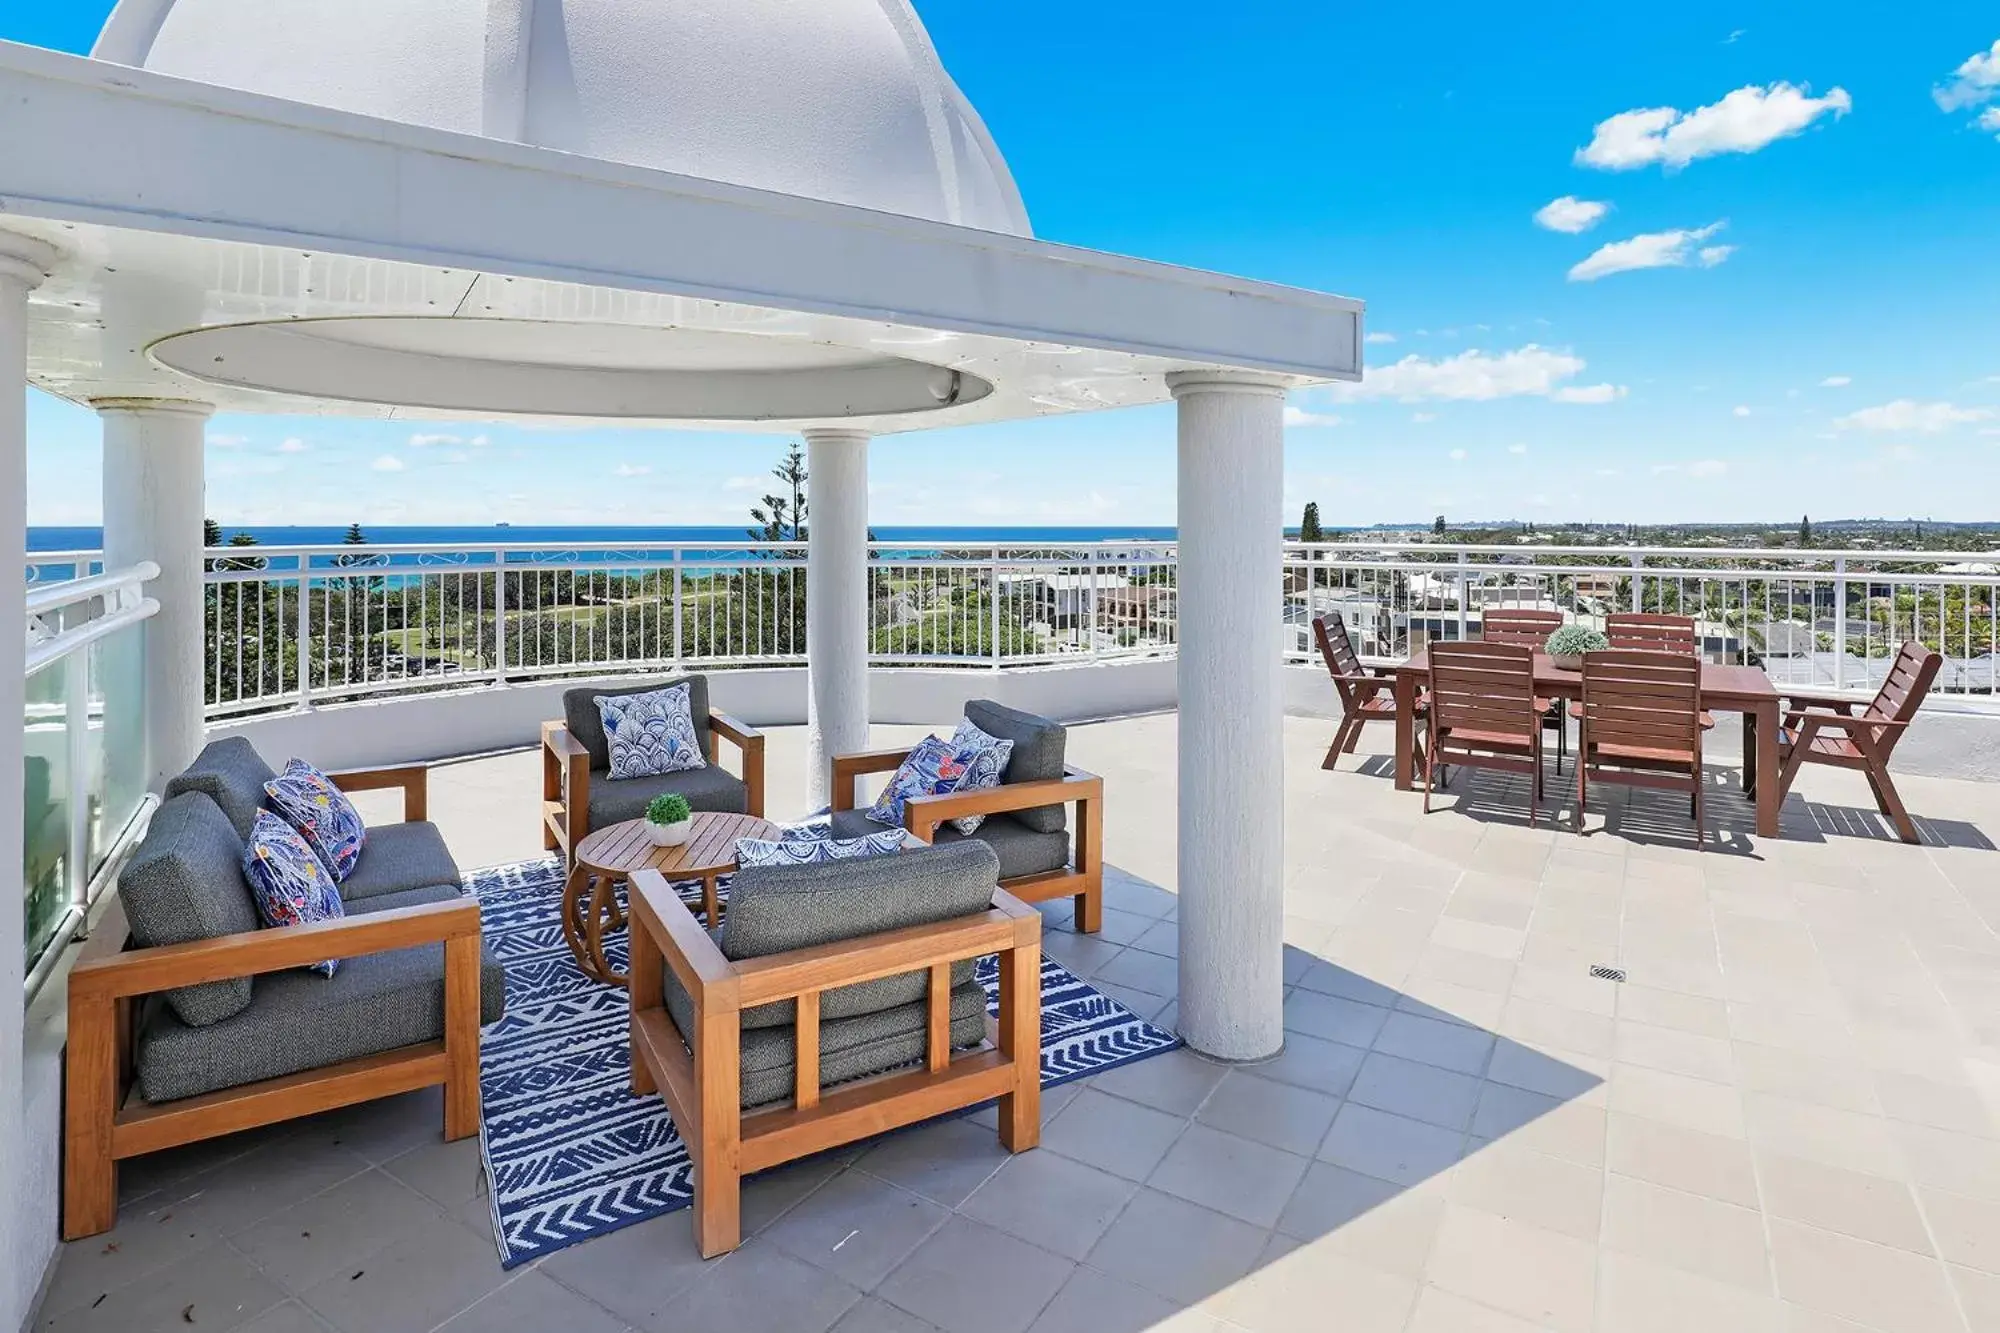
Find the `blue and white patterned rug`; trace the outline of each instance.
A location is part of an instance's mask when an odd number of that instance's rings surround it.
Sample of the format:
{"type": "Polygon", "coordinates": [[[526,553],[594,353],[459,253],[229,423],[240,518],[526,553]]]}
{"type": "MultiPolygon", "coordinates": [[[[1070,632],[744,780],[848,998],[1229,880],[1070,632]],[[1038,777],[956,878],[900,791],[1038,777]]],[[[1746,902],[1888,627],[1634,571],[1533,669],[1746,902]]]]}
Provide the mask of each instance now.
{"type": "MultiPolygon", "coordinates": [[[[558,916],[563,876],[552,858],[475,871],[466,880],[482,905],[484,939],[507,971],[507,1016],[484,1030],[481,1055],[482,1144],[502,1265],[511,1268],[568,1246],[684,1207],[692,1202],[690,1161],[665,1105],[657,1096],[635,1097],[629,1090],[628,1004],[623,989],[599,985],[581,973],[564,942],[558,916]]],[[[1045,957],[1042,976],[1042,1083],[1045,1088],[1174,1049],[1181,1043],[1175,1034],[1147,1023],[1045,957]]],[[[997,968],[988,960],[978,973],[997,1014],[997,968]]],[[[621,971],[626,964],[623,932],[607,942],[607,954],[621,971]]],[[[682,886],[698,897],[698,882],[682,886]]]]}

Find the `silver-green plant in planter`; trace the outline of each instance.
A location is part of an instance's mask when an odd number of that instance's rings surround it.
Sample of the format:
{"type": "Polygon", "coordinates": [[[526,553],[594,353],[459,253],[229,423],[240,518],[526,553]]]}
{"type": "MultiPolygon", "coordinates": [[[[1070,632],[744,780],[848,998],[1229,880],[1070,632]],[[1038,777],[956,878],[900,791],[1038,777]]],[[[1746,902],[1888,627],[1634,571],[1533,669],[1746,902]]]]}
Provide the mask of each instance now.
{"type": "Polygon", "coordinates": [[[1584,653],[1607,650],[1610,645],[1605,635],[1597,630],[1581,625],[1565,625],[1552,633],[1546,642],[1546,651],[1556,666],[1571,670],[1580,669],[1584,653]]]}

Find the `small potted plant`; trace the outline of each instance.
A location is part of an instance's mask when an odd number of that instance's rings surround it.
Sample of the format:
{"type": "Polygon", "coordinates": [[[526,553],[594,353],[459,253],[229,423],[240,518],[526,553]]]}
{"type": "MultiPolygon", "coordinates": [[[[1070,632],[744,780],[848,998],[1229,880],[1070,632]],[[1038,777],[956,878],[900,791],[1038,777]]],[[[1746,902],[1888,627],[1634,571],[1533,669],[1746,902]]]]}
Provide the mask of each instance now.
{"type": "Polygon", "coordinates": [[[1566,625],[1552,632],[1546,643],[1546,650],[1555,666],[1567,670],[1580,670],[1584,653],[1602,651],[1610,646],[1607,638],[1600,631],[1581,625],[1566,625]]]}
{"type": "Polygon", "coordinates": [[[692,808],[686,798],[677,794],[668,793],[654,797],[647,805],[645,815],[649,837],[653,845],[663,847],[684,845],[691,835],[692,808]]]}

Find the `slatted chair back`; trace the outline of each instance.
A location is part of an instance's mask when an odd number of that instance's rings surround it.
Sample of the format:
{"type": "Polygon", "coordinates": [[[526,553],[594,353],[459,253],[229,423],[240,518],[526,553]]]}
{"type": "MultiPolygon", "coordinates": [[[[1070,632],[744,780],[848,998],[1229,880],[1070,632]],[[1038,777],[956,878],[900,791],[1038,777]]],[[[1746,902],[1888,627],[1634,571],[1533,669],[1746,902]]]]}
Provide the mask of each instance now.
{"type": "Polygon", "coordinates": [[[1673,652],[1695,655],[1698,643],[1694,620],[1690,617],[1650,613],[1614,612],[1607,616],[1605,633],[1611,649],[1673,652]]]}
{"type": "Polygon", "coordinates": [[[1613,649],[1583,655],[1581,696],[1583,762],[1592,762],[1595,747],[1612,746],[1619,752],[1660,752],[1661,756],[1699,753],[1701,663],[1691,652],[1613,649]]]}
{"type": "MultiPolygon", "coordinates": [[[[1906,724],[1915,717],[1941,669],[1941,655],[1914,640],[1903,644],[1875,698],[1862,716],[1906,724]]],[[[1905,727],[1884,728],[1876,743],[1884,762],[1905,727]]]]}
{"type": "Polygon", "coordinates": [[[1535,703],[1532,648],[1524,645],[1476,641],[1432,643],[1429,648],[1430,680],[1429,706],[1434,735],[1442,742],[1454,732],[1527,737],[1537,732],[1542,720],[1535,703]]]}
{"type": "Polygon", "coordinates": [[[1484,610],[1481,617],[1481,638],[1485,643],[1527,647],[1532,650],[1542,649],[1550,635],[1565,623],[1561,612],[1527,608],[1494,607],[1484,610]]]}
{"type": "Polygon", "coordinates": [[[1333,678],[1344,708],[1350,710],[1355,706],[1355,687],[1351,681],[1366,674],[1344,622],[1338,615],[1315,616],[1312,623],[1315,640],[1326,667],[1333,678]]]}

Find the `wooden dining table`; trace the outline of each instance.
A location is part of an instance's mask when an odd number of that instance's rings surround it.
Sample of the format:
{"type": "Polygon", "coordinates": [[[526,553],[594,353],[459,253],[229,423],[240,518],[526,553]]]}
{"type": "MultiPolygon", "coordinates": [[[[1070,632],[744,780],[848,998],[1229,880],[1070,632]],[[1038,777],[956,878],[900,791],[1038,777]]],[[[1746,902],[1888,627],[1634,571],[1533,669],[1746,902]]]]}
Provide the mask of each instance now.
{"type": "MultiPolygon", "coordinates": [[[[1755,825],[1758,836],[1778,837],[1781,794],[1778,747],[1781,696],[1765,672],[1755,666],[1702,663],[1701,708],[1710,713],[1738,713],[1743,717],[1744,792],[1755,804],[1755,825]]],[[[1394,669],[1396,713],[1395,783],[1398,790],[1413,790],[1417,779],[1414,760],[1416,702],[1429,680],[1428,647],[1394,669]]],[[[1534,689],[1541,698],[1571,701],[1581,698],[1581,672],[1560,667],[1543,651],[1534,652],[1534,689]]]]}

